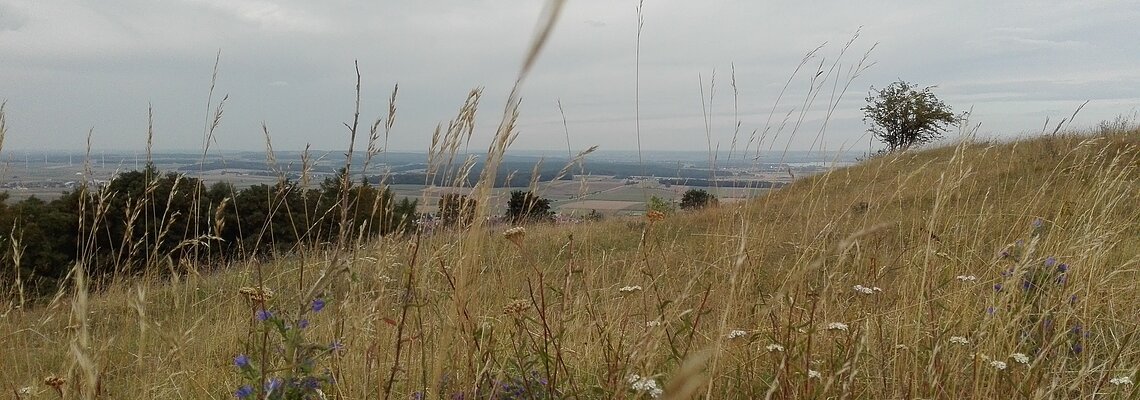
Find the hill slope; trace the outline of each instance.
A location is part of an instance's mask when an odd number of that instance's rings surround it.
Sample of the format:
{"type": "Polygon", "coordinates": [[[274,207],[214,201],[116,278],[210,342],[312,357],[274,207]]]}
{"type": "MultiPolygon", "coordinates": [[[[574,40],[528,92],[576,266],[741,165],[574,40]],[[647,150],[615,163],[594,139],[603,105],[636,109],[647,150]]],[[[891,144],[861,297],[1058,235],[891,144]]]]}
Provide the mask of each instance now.
{"type": "Polygon", "coordinates": [[[878,157],[855,166],[808,178],[754,201],[655,220],[616,220],[567,227],[533,226],[505,238],[502,227],[378,241],[344,254],[312,249],[278,261],[238,263],[224,273],[180,276],[171,281],[121,284],[95,296],[65,294],[44,306],[26,310],[8,308],[0,320],[1,391],[47,396],[55,391],[42,382],[51,375],[67,378],[61,392],[98,391],[105,398],[228,398],[242,385],[258,388],[284,377],[284,388],[312,386],[344,398],[423,398],[628,397],[706,395],[711,398],[821,398],[846,395],[865,398],[1043,396],[1047,397],[1136,396],[1136,389],[1118,378],[1134,379],[1140,366],[1138,266],[1140,259],[1140,131],[1041,138],[1006,144],[978,143],[878,157]],[[237,289],[260,285],[276,291],[264,314],[237,289]]]}

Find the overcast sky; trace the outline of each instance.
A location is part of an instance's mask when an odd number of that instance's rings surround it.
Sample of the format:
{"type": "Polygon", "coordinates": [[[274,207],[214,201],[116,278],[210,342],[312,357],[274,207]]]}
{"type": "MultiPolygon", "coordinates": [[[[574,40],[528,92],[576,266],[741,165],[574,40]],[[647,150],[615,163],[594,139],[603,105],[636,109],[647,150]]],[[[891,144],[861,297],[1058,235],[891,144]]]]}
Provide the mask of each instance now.
{"type": "MultiPolygon", "coordinates": [[[[362,114],[367,121],[385,114],[392,85],[400,86],[391,150],[425,151],[435,126],[452,118],[470,88],[485,88],[474,148],[483,149],[492,134],[543,4],[537,0],[407,0],[403,1],[295,0],[0,0],[0,100],[7,100],[8,128],[5,149],[81,149],[91,128],[96,149],[144,149],[148,103],[155,109],[156,149],[200,149],[214,55],[221,50],[216,96],[229,95],[214,149],[263,150],[262,122],[270,128],[276,150],[299,150],[310,142],[316,149],[343,150],[348,140],[342,123],[352,118],[354,59],[359,60],[363,83],[362,114]]],[[[1089,127],[1118,115],[1133,115],[1140,104],[1140,48],[1134,22],[1140,21],[1140,3],[1133,1],[810,1],[646,0],[641,41],[640,82],[641,142],[645,150],[706,150],[709,145],[730,148],[736,122],[730,78],[735,67],[741,142],[773,125],[761,146],[866,150],[869,144],[859,110],[871,86],[882,87],[899,78],[921,85],[939,85],[935,93],[958,111],[972,108],[982,136],[1005,137],[1040,131],[1047,118],[1056,123],[1089,99],[1074,126],[1089,127]],[[821,62],[827,70],[838,59],[840,68],[815,99],[796,135],[790,133],[799,111],[779,135],[774,132],[786,114],[804,105],[810,79],[821,62]],[[845,87],[850,70],[875,43],[868,60],[874,64],[851,83],[820,136],[828,104],[845,87]],[[775,100],[806,52],[827,43],[795,78],[780,104],[775,100]],[[711,138],[706,136],[701,84],[710,113],[711,138]],[[861,27],[861,35],[840,59],[840,50],[861,27]]],[[[556,102],[561,100],[574,150],[597,144],[608,150],[635,149],[635,82],[636,0],[570,0],[525,89],[516,148],[566,150],[566,136],[556,102]]]]}

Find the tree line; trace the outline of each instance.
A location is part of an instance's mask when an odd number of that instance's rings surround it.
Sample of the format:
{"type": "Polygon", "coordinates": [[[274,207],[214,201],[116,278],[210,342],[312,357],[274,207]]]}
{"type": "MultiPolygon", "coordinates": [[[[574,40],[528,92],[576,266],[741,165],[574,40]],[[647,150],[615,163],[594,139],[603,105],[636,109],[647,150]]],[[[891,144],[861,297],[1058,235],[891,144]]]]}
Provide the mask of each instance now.
{"type": "Polygon", "coordinates": [[[185,260],[200,266],[240,257],[294,250],[301,245],[322,245],[342,239],[368,238],[414,229],[417,201],[405,198],[397,202],[389,189],[347,180],[343,169],[314,188],[306,188],[286,179],[273,185],[261,184],[238,190],[231,183],[221,182],[206,186],[201,180],[178,173],[162,173],[151,164],[142,170],[121,173],[101,188],[88,187],[68,192],[51,202],[33,197],[9,204],[7,192],[0,194],[0,282],[19,282],[27,293],[44,294],[55,289],[78,262],[95,281],[180,268],[185,260]]]}

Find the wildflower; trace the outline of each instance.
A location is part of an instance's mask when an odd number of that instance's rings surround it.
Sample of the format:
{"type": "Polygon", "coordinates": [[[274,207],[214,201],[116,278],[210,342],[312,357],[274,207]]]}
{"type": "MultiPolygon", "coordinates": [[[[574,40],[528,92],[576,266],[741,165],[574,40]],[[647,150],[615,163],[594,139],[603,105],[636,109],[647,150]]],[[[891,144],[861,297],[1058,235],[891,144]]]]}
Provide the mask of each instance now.
{"type": "Polygon", "coordinates": [[[630,376],[628,380],[631,384],[631,388],[635,391],[648,393],[651,398],[658,398],[663,394],[663,390],[658,385],[654,379],[646,377],[641,377],[635,374],[630,376]]]}
{"type": "Polygon", "coordinates": [[[1011,356],[1014,360],[1015,361],[1021,364],[1028,364],[1030,360],[1030,358],[1026,355],[1022,353],[1013,353],[1011,356]]]}
{"type": "Polygon", "coordinates": [[[656,210],[650,210],[646,215],[648,221],[652,222],[656,222],[661,221],[665,219],[665,214],[660,211],[656,210]]]}
{"type": "Polygon", "coordinates": [[[1072,294],[1070,298],[1070,305],[1075,305],[1078,301],[1078,297],[1076,294],[1072,294]]]}
{"type": "Polygon", "coordinates": [[[773,343],[766,346],[766,350],[770,352],[783,352],[785,349],[782,345],[774,343],[773,343]]]}
{"type": "Polygon", "coordinates": [[[521,246],[523,240],[525,236],[526,230],[524,227],[517,227],[506,230],[503,234],[503,237],[513,243],[517,246],[521,246]]]}
{"type": "Polygon", "coordinates": [[[1032,223],[1032,227],[1035,228],[1041,228],[1043,225],[1043,220],[1040,218],[1035,218],[1033,222],[1032,223]]]}
{"type": "Polygon", "coordinates": [[[854,285],[852,289],[858,293],[866,295],[871,295],[877,292],[881,292],[883,289],[876,287],[867,287],[860,285],[854,285]]]}
{"type": "Polygon", "coordinates": [[[621,288],[619,288],[619,292],[624,293],[631,293],[637,291],[641,291],[642,287],[638,285],[634,285],[632,286],[625,286],[621,288]]]}
{"type": "Polygon", "coordinates": [[[258,321],[265,321],[270,319],[273,318],[273,314],[269,311],[265,309],[259,309],[256,314],[256,317],[258,321]]]}
{"type": "Polygon", "coordinates": [[[261,287],[242,287],[238,289],[239,294],[244,295],[248,301],[252,302],[261,303],[270,300],[274,297],[274,292],[269,289],[261,287]]]}
{"type": "Polygon", "coordinates": [[[1121,376],[1110,379],[1109,383],[1119,386],[1120,385],[1132,385],[1133,383],[1129,376],[1121,376]]]}
{"type": "Polygon", "coordinates": [[[253,388],[248,385],[243,385],[237,389],[234,393],[236,398],[242,399],[246,399],[254,394],[253,388]]]}
{"type": "Polygon", "coordinates": [[[656,327],[661,325],[661,321],[657,320],[653,320],[651,321],[647,321],[645,324],[647,328],[656,327]]]}
{"type": "Polygon", "coordinates": [[[272,393],[279,389],[282,384],[282,380],[279,378],[271,378],[265,385],[265,391],[268,393],[272,393]]]}
{"type": "Polygon", "coordinates": [[[990,366],[998,370],[1003,370],[1007,368],[1007,363],[1006,363],[1002,361],[994,360],[990,362],[990,366]]]}
{"type": "Polygon", "coordinates": [[[846,332],[849,328],[847,324],[840,322],[832,322],[827,325],[827,330],[838,330],[846,332]]]}
{"type": "Polygon", "coordinates": [[[1083,350],[1083,346],[1079,343],[1074,343],[1072,346],[1072,352],[1075,354],[1081,354],[1083,350]]]}
{"type": "Polygon", "coordinates": [[[958,275],[955,279],[962,281],[972,282],[977,280],[977,277],[973,275],[958,275]]]}
{"type": "Polygon", "coordinates": [[[746,336],[747,332],[743,330],[731,330],[727,336],[728,339],[735,339],[746,336]]]}
{"type": "Polygon", "coordinates": [[[238,368],[244,369],[250,367],[250,360],[247,356],[243,354],[240,354],[234,358],[234,363],[238,368]]]}
{"type": "Polygon", "coordinates": [[[1003,285],[999,283],[993,286],[994,291],[997,292],[1001,292],[1003,289],[1003,285]]]}
{"type": "Polygon", "coordinates": [[[1050,256],[1045,259],[1043,263],[1045,267],[1052,267],[1056,264],[1056,260],[1055,257],[1050,256]]]}
{"type": "Polygon", "coordinates": [[[318,299],[314,299],[311,305],[311,308],[313,312],[320,312],[325,307],[326,303],[322,298],[316,298],[318,299]]]}
{"type": "MultiPolygon", "coordinates": [[[[33,393],[33,388],[29,386],[30,387],[26,387],[20,388],[17,392],[17,394],[23,396],[29,396],[33,393]]],[[[21,398],[18,395],[17,398],[21,398]]]]}
{"type": "Polygon", "coordinates": [[[987,314],[988,314],[992,315],[996,313],[996,308],[992,306],[988,306],[986,310],[987,314]]]}
{"type": "Polygon", "coordinates": [[[809,378],[821,379],[822,377],[821,373],[819,371],[813,370],[809,370],[808,373],[808,378],[811,379],[809,378]]]}
{"type": "Polygon", "coordinates": [[[1068,264],[1062,263],[1058,265],[1057,270],[1058,272],[1063,273],[1067,272],[1069,268],[1068,264]]]}
{"type": "Polygon", "coordinates": [[[969,343],[969,341],[966,337],[960,336],[951,336],[949,340],[950,343],[955,344],[965,345],[969,343]]]}
{"type": "Polygon", "coordinates": [[[329,350],[332,352],[337,352],[342,351],[345,347],[341,341],[339,340],[335,340],[329,344],[329,350]]]}
{"type": "Polygon", "coordinates": [[[306,329],[309,325],[309,320],[307,319],[302,319],[298,321],[298,327],[301,329],[306,329]]]}

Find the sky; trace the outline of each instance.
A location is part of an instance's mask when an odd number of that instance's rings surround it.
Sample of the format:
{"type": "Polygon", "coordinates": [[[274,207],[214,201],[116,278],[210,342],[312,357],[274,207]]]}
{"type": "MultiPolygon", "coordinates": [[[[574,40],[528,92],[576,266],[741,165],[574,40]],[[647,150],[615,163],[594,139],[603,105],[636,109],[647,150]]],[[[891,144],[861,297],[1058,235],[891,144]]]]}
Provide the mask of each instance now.
{"type": "MultiPolygon", "coordinates": [[[[524,88],[515,149],[566,151],[597,145],[607,150],[692,150],[725,149],[862,150],[882,147],[869,137],[860,111],[870,90],[900,79],[922,86],[935,85],[934,93],[957,111],[972,110],[970,126],[987,139],[1019,137],[1050,130],[1088,100],[1071,125],[1084,129],[1119,116],[1134,118],[1140,105],[1140,49],[1133,23],[1140,19],[1140,4],[1133,0],[1037,1],[864,1],[644,0],[639,45],[637,0],[569,0],[524,88]]],[[[222,97],[227,96],[211,150],[265,150],[264,123],[276,150],[344,150],[350,140],[343,124],[353,117],[356,60],[361,72],[361,125],[386,115],[392,88],[398,83],[397,114],[388,144],[391,151],[427,151],[435,127],[451,120],[471,89],[483,88],[472,150],[485,149],[495,130],[544,3],[537,0],[0,0],[0,101],[7,101],[5,150],[83,150],[90,132],[93,149],[138,151],[146,147],[148,107],[153,110],[154,149],[201,151],[205,124],[222,97]],[[218,70],[212,101],[209,92],[216,57],[218,70]]]]}

